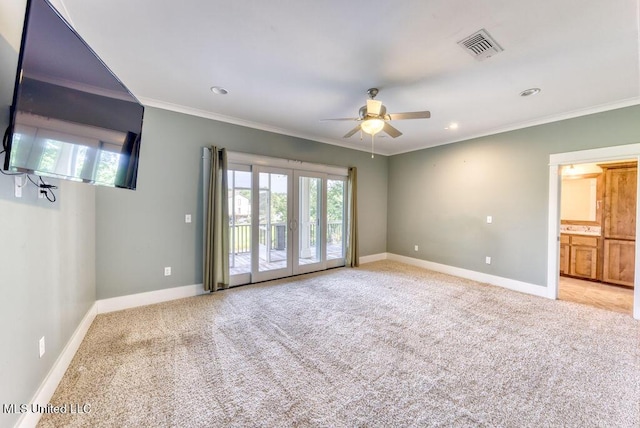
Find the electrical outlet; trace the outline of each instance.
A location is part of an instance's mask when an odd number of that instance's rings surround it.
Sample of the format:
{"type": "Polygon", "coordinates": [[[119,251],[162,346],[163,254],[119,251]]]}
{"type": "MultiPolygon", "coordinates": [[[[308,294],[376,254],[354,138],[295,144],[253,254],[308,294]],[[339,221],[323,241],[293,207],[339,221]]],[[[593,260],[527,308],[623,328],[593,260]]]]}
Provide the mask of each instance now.
{"type": "Polygon", "coordinates": [[[418,245],[414,245],[414,251],[419,251],[419,246],[418,245]]]}
{"type": "Polygon", "coordinates": [[[485,260],[486,264],[491,264],[491,258],[490,256],[486,256],[485,260]]]}
{"type": "Polygon", "coordinates": [[[164,270],[164,275],[166,276],[170,276],[171,274],[171,267],[165,267],[164,270]]]}
{"type": "Polygon", "coordinates": [[[41,359],[45,353],[45,337],[43,336],[39,341],[39,355],[41,359]]]}
{"type": "Polygon", "coordinates": [[[191,214],[186,214],[185,217],[185,223],[190,223],[192,222],[192,218],[191,214]]]}

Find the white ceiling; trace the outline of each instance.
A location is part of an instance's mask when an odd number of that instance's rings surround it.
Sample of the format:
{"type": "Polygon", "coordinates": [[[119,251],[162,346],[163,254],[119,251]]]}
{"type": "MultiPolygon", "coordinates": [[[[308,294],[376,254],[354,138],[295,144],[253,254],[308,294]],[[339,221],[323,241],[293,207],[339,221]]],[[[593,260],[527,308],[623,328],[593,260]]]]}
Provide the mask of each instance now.
{"type": "Polygon", "coordinates": [[[395,121],[391,124],[405,134],[396,139],[375,137],[377,153],[396,154],[497,132],[640,103],[639,0],[519,0],[371,0],[364,2],[337,0],[224,0],[191,0],[171,1],[145,0],[52,0],[87,42],[144,104],[368,151],[370,139],[360,140],[358,132],[348,140],[341,137],[357,123],[345,122],[322,122],[323,118],[354,117],[365,102],[367,88],[376,87],[389,112],[431,110],[432,119],[395,121]],[[505,50],[481,63],[463,50],[456,42],[484,27],[505,50]],[[531,97],[519,97],[521,90],[539,86],[543,92],[531,97]],[[225,87],[230,93],[221,97],[210,92],[212,86],[225,87]],[[453,121],[460,125],[456,130],[444,129],[453,121]]]}

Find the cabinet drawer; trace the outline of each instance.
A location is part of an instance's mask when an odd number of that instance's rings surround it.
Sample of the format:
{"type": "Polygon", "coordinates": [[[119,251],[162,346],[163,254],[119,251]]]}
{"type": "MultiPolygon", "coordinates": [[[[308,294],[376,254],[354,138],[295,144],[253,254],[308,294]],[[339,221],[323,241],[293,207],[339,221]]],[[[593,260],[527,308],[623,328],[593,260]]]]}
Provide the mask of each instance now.
{"type": "Polygon", "coordinates": [[[561,234],[560,237],[560,244],[569,244],[570,242],[570,236],[565,234],[561,234]]]}
{"type": "Polygon", "coordinates": [[[575,235],[571,237],[571,245],[588,246],[593,247],[597,247],[598,242],[598,238],[597,237],[589,236],[583,236],[575,235]]]}

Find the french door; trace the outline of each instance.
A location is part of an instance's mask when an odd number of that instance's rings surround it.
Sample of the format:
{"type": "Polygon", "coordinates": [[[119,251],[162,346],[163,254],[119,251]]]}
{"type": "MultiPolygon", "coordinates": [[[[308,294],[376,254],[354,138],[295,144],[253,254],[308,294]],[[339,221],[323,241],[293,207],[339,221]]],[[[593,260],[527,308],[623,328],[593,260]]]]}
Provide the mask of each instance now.
{"type": "Polygon", "coordinates": [[[230,272],[232,285],[264,281],[344,265],[345,245],[345,217],[346,177],[316,172],[255,165],[232,165],[229,170],[230,272]]]}
{"type": "Polygon", "coordinates": [[[296,171],[294,175],[293,203],[295,212],[292,232],[295,237],[293,245],[293,274],[306,273],[326,269],[326,257],[323,257],[326,245],[322,232],[325,228],[324,197],[323,174],[296,171]]]}
{"type": "Polygon", "coordinates": [[[252,247],[252,263],[251,282],[257,282],[292,275],[292,262],[291,257],[293,220],[291,198],[293,186],[291,170],[262,167],[254,167],[253,176],[254,199],[253,203],[254,221],[252,231],[254,245],[252,247]]]}

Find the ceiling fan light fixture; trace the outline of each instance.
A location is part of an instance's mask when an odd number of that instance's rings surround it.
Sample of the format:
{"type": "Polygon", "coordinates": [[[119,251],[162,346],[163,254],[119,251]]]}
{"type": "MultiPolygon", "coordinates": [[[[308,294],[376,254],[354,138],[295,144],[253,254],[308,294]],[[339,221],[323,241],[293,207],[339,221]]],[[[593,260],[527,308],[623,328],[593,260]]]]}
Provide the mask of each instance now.
{"type": "Polygon", "coordinates": [[[381,131],[384,127],[385,122],[381,119],[377,118],[367,118],[361,123],[361,127],[362,131],[370,135],[374,135],[381,131]]]}

